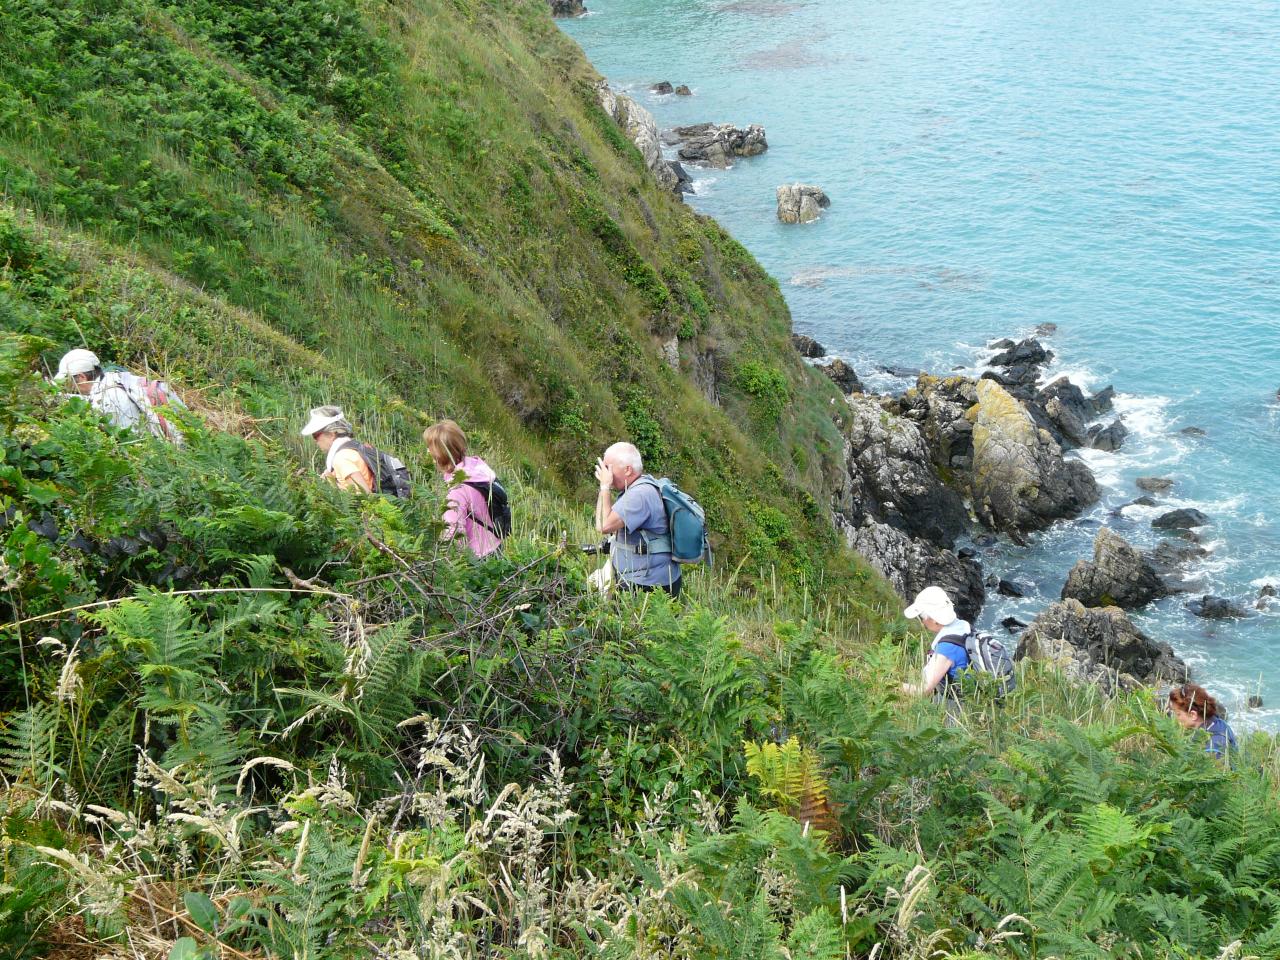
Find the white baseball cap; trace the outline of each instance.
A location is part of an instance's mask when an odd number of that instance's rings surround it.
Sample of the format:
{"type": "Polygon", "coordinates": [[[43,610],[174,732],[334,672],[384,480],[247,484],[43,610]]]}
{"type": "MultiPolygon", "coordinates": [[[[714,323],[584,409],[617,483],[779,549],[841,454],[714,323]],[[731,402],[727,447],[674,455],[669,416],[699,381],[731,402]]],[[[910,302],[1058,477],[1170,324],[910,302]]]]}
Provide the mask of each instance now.
{"type": "Polygon", "coordinates": [[[344,415],[340,407],[326,406],[310,409],[310,418],[300,432],[301,436],[312,436],[323,431],[327,427],[344,419],[344,415]]]}
{"type": "Polygon", "coordinates": [[[906,608],[903,615],[908,618],[914,618],[923,616],[942,624],[948,624],[954,621],[957,617],[953,604],[944,590],[937,586],[929,586],[919,593],[911,605],[906,608]]]}
{"type": "Polygon", "coordinates": [[[88,349],[78,348],[68,351],[61,359],[58,366],[58,370],[53,379],[59,381],[77,375],[89,373],[101,366],[98,356],[88,349]]]}

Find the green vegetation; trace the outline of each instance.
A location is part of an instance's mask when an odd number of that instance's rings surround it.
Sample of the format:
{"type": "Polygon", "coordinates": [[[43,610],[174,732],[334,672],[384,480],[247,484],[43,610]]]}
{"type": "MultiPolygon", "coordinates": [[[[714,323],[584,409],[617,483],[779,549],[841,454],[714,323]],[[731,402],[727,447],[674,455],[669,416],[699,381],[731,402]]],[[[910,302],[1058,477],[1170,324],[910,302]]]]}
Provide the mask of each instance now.
{"type": "Polygon", "coordinates": [[[921,656],[884,584],[843,553],[824,513],[842,452],[829,412],[834,389],[792,356],[780,292],[739,244],[650,185],[636,152],[591,102],[594,73],[549,21],[543,0],[164,2],[157,0],[10,0],[0,37],[0,956],[12,957],[306,958],[655,957],[811,958],[1275,956],[1280,948],[1280,835],[1274,743],[1257,737],[1226,771],[1139,693],[1110,700],[1033,669],[999,709],[981,699],[952,727],[932,703],[904,703],[895,692],[921,656]],[[597,598],[585,586],[592,460],[607,441],[627,435],[709,507],[720,563],[690,574],[685,598],[597,598]],[[440,497],[417,434],[436,415],[455,416],[514,487],[518,530],[503,553],[479,563],[439,542],[440,497]],[[78,342],[178,383],[192,406],[182,448],[108,429],[82,402],[56,396],[33,371],[78,342]],[[325,400],[347,405],[369,439],[405,456],[419,482],[409,502],[345,496],[314,478],[314,452],[293,434],[306,408],[325,400]],[[680,372],[661,357],[672,336],[680,339],[680,372]]]}

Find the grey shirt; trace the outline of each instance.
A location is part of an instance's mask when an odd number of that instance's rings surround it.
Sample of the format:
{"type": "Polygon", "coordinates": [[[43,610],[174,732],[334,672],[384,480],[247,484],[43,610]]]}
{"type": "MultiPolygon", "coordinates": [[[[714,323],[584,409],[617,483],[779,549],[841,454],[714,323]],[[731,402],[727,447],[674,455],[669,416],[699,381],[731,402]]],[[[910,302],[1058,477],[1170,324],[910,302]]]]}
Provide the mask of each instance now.
{"type": "Polygon", "coordinates": [[[614,570],[621,580],[634,585],[646,587],[669,587],[681,579],[680,565],[673,560],[670,553],[637,553],[636,549],[643,546],[646,534],[653,536],[664,536],[668,534],[666,511],[658,490],[647,475],[636,480],[618,499],[612,508],[623,521],[625,527],[614,535],[614,544],[611,554],[614,570]]]}

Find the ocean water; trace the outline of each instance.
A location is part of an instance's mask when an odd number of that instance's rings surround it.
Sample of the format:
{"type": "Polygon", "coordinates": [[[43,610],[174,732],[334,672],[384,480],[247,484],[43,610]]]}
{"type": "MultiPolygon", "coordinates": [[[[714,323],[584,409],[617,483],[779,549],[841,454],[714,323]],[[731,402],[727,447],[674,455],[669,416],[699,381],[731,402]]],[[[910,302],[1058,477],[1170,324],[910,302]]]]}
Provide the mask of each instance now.
{"type": "MultiPolygon", "coordinates": [[[[1084,453],[1105,489],[1104,502],[1079,521],[1054,527],[1020,548],[1003,541],[980,551],[986,570],[1024,584],[1026,599],[989,598],[985,625],[1012,614],[1028,620],[1053,598],[1103,522],[1144,548],[1159,542],[1148,521],[1162,510],[1194,505],[1213,519],[1203,535],[1212,555],[1195,568],[1196,588],[1253,605],[1262,584],[1280,584],[1280,8],[1276,0],[1080,0],[1072,4],[1003,0],[894,0],[588,0],[589,16],[562,23],[604,75],[653,111],[662,128],[703,121],[764,124],[771,149],[726,170],[691,169],[698,183],[690,205],[717,218],[781,281],[799,331],[815,336],[879,389],[903,389],[906,383],[876,372],[878,364],[946,370],[980,364],[990,340],[1056,322],[1054,369],[1091,388],[1114,383],[1130,438],[1119,453],[1084,453]],[[817,223],[786,227],[775,218],[775,186],[796,180],[822,185],[834,202],[817,223]],[[1157,508],[1120,507],[1140,495],[1133,480],[1142,475],[1170,476],[1176,483],[1157,508]],[[659,80],[690,84],[694,97],[653,96],[648,87],[659,80]],[[1188,425],[1207,431],[1201,439],[1180,433],[1188,425]]],[[[1229,707],[1237,728],[1280,729],[1280,606],[1235,622],[1197,620],[1177,596],[1134,615],[1141,627],[1175,647],[1229,707]],[[1264,697],[1263,709],[1245,709],[1250,693],[1264,697]]]]}

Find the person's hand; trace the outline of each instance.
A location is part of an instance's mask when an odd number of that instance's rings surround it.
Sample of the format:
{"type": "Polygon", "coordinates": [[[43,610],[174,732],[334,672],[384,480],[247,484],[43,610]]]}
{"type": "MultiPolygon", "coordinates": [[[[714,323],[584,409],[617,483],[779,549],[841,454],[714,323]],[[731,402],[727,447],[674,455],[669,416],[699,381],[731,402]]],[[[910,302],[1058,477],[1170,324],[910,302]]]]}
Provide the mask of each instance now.
{"type": "Polygon", "coordinates": [[[598,458],[595,469],[595,477],[599,483],[601,491],[608,491],[612,489],[612,472],[609,467],[605,464],[602,458],[598,458]]]}

